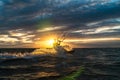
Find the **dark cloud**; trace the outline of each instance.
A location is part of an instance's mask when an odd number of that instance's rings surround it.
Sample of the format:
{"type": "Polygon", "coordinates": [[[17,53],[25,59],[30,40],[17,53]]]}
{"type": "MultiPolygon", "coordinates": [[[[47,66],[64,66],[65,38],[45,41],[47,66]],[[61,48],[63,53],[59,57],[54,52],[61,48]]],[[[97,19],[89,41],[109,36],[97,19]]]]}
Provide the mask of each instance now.
{"type": "Polygon", "coordinates": [[[75,24],[89,22],[104,19],[110,18],[119,17],[120,9],[120,8],[119,4],[116,4],[116,2],[111,3],[107,3],[111,1],[106,1],[106,2],[106,4],[104,0],[100,1],[91,1],[91,2],[87,0],[83,1],[74,0],[76,1],[70,0],[65,1],[55,0],[33,0],[22,0],[18,1],[14,0],[3,0],[4,4],[4,10],[2,10],[4,18],[3,16],[3,20],[5,22],[0,25],[2,26],[19,26],[36,25],[37,22],[39,22],[39,20],[46,18],[50,18],[52,23],[58,25],[73,23],[75,24]],[[102,5],[103,1],[105,4],[102,5]],[[93,4],[95,5],[92,5],[93,4]]]}

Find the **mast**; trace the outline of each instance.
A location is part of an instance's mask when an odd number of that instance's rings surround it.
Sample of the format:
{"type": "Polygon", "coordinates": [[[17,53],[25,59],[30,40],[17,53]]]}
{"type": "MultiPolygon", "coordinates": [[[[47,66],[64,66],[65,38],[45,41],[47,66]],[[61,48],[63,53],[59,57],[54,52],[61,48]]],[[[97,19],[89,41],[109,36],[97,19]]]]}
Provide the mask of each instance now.
{"type": "Polygon", "coordinates": [[[66,36],[70,33],[63,31],[65,32],[61,32],[63,33],[59,36],[57,38],[58,43],[61,44],[61,42],[63,42],[66,38],[66,36]]]}

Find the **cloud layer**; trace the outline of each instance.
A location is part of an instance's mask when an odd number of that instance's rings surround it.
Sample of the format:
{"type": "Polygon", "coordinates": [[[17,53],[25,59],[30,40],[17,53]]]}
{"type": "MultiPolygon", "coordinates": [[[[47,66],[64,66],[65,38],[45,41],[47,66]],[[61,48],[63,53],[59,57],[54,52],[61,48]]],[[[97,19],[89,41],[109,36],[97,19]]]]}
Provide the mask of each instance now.
{"type": "MultiPolygon", "coordinates": [[[[110,38],[108,39],[115,38],[120,38],[119,33],[120,35],[120,5],[120,0],[71,0],[0,0],[0,47],[6,47],[6,45],[10,45],[8,46],[14,45],[20,47],[22,47],[30,45],[32,46],[36,40],[48,34],[59,34],[62,32],[67,32],[70,34],[66,37],[73,39],[80,39],[97,38],[95,39],[104,38],[110,38]],[[19,46],[20,43],[23,46],[19,46]]],[[[102,42],[101,45],[97,43],[92,43],[94,42],[89,43],[88,47],[97,47],[101,46],[102,47],[106,46],[107,47],[111,46],[114,44],[113,48],[114,46],[119,47],[120,42],[115,40],[111,42],[106,40],[103,44],[102,42]]],[[[72,43],[79,45],[83,45],[83,44],[76,42],[72,43]]],[[[87,48],[87,43],[85,44],[87,48]]]]}

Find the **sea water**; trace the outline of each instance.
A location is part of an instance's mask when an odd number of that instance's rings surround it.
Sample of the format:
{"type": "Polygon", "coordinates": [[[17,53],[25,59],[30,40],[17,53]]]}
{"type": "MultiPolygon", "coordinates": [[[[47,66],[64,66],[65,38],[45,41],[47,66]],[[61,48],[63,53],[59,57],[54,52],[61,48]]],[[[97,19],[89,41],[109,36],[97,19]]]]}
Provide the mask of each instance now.
{"type": "Polygon", "coordinates": [[[80,76],[75,79],[78,80],[120,80],[120,49],[118,48],[95,48],[87,49],[89,48],[81,49],[77,48],[74,53],[69,54],[66,58],[61,58],[53,56],[34,56],[30,58],[27,58],[27,54],[28,56],[36,49],[0,49],[0,80],[19,80],[23,79],[24,80],[28,79],[28,80],[32,79],[39,80],[56,80],[63,76],[66,76],[70,74],[80,68],[80,66],[84,66],[84,70],[80,76]]]}

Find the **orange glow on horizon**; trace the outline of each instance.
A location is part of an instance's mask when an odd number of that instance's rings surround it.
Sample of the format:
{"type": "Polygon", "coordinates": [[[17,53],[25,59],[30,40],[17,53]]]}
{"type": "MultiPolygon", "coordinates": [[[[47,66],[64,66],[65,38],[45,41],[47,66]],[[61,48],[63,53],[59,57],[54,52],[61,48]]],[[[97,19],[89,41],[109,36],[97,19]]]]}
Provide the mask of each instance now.
{"type": "MultiPolygon", "coordinates": [[[[105,38],[106,37],[102,38],[76,38],[72,39],[74,38],[65,39],[63,43],[60,44],[63,46],[67,44],[72,46],[70,47],[74,47],[77,46],[73,43],[82,43],[87,44],[91,43],[95,43],[99,42],[97,43],[101,42],[99,43],[107,42],[116,41],[120,41],[120,38],[118,37],[111,37],[105,38]]],[[[35,41],[35,46],[41,48],[53,48],[53,43],[54,45],[55,39],[56,39],[58,35],[51,35],[47,36],[44,36],[38,40],[35,41]]],[[[81,47],[85,45],[79,45],[81,47]]]]}
{"type": "Polygon", "coordinates": [[[40,40],[35,42],[35,45],[38,47],[48,48],[52,48],[55,41],[54,39],[56,39],[54,37],[50,37],[48,38],[47,37],[40,39],[40,40]]]}

